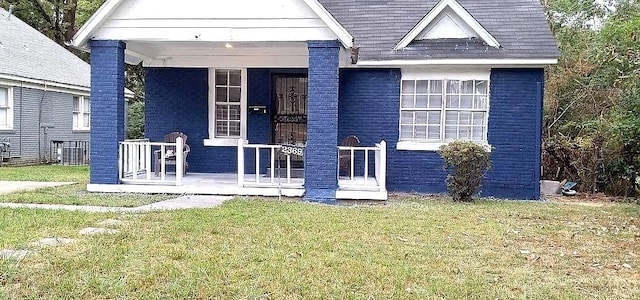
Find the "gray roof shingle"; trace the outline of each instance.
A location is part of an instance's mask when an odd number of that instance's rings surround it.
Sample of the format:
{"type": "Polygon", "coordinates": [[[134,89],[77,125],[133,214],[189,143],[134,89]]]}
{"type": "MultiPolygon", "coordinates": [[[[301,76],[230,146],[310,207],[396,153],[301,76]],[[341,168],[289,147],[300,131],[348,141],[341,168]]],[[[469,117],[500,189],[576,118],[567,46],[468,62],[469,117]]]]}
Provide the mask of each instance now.
{"type": "Polygon", "coordinates": [[[71,85],[81,87],[90,87],[90,65],[16,17],[11,15],[5,10],[0,7],[0,74],[10,75],[71,85]]]}
{"type": "Polygon", "coordinates": [[[415,41],[404,49],[394,50],[395,45],[440,1],[436,0],[319,0],[325,7],[354,37],[354,45],[360,47],[359,55],[361,60],[422,59],[455,58],[530,59],[558,58],[559,54],[555,38],[551,32],[539,0],[457,0],[499,43],[501,47],[497,49],[486,45],[481,39],[446,39],[415,41]]]}

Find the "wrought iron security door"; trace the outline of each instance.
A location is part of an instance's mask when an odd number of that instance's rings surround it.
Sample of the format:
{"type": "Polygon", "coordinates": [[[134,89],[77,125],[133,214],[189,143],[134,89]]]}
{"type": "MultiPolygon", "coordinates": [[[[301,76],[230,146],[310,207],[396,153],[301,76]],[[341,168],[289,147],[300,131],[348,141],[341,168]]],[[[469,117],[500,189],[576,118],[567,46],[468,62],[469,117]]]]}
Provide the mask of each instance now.
{"type": "MultiPolygon", "coordinates": [[[[307,140],[307,111],[308,79],[306,75],[275,75],[273,82],[273,100],[275,109],[272,120],[273,122],[273,135],[272,139],[274,144],[305,145],[307,140]]],[[[295,161],[295,167],[302,168],[303,162],[301,157],[295,161]]]]}

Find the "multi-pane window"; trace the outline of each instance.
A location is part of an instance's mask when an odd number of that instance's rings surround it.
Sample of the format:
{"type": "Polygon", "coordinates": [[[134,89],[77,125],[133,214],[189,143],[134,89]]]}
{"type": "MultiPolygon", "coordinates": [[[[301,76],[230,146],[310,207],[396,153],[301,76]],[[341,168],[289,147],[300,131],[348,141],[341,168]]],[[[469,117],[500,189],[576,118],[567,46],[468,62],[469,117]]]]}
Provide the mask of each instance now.
{"type": "Polygon", "coordinates": [[[73,96],[73,129],[78,130],[86,130],[90,128],[90,97],[84,96],[73,96]]]}
{"type": "Polygon", "coordinates": [[[13,125],[12,96],[11,88],[4,87],[0,87],[0,129],[12,129],[13,125]]]}
{"type": "Polygon", "coordinates": [[[400,141],[437,142],[446,142],[457,139],[477,141],[486,141],[487,132],[488,100],[488,80],[403,80],[401,91],[400,141]]]}
{"type": "Polygon", "coordinates": [[[215,106],[215,137],[241,137],[241,108],[242,86],[241,70],[229,69],[216,69],[214,78],[215,88],[214,92],[215,106]]]}

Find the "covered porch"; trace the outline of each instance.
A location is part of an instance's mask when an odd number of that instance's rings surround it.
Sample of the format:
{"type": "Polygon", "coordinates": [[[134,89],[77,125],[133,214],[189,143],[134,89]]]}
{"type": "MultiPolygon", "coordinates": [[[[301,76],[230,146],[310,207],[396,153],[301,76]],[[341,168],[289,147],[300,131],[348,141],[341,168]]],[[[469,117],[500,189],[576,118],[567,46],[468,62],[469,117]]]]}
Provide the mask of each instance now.
{"type": "MultiPolygon", "coordinates": [[[[122,184],[114,185],[89,185],[90,191],[103,192],[129,192],[183,194],[282,196],[299,197],[305,194],[305,174],[295,174],[291,158],[298,156],[304,157],[305,148],[277,145],[250,144],[245,140],[238,140],[237,149],[237,172],[229,173],[183,173],[185,166],[181,154],[176,152],[178,157],[174,158],[175,168],[166,163],[169,158],[164,153],[173,153],[173,149],[181,149],[185,146],[183,140],[179,139],[174,143],[153,142],[145,140],[126,140],[120,143],[119,154],[119,179],[122,184]]],[[[335,150],[339,158],[336,168],[338,186],[336,190],[336,199],[387,200],[386,181],[386,142],[382,141],[371,147],[357,146],[336,146],[335,150]]]]}
{"type": "Polygon", "coordinates": [[[353,149],[353,160],[366,159],[346,177],[340,177],[338,145],[340,136],[338,126],[339,69],[353,63],[353,38],[321,4],[313,0],[239,1],[222,5],[208,3],[206,11],[164,2],[135,1],[127,2],[113,0],[105,3],[77,34],[73,42],[76,46],[90,48],[92,69],[91,176],[88,189],[92,191],[115,191],[245,195],[304,195],[305,200],[332,203],[338,198],[355,199],[386,199],[383,156],[379,140],[369,142],[370,149],[353,149]],[[145,67],[145,140],[127,141],[124,136],[124,98],[119,90],[124,83],[124,63],[141,64],[145,67]],[[183,175],[185,166],[177,156],[174,167],[166,167],[162,137],[169,132],[182,132],[187,136],[190,149],[187,174],[183,175]],[[282,145],[304,146],[304,158],[280,155],[282,145]],[[159,150],[163,153],[159,176],[155,175],[153,152],[159,150]]]}

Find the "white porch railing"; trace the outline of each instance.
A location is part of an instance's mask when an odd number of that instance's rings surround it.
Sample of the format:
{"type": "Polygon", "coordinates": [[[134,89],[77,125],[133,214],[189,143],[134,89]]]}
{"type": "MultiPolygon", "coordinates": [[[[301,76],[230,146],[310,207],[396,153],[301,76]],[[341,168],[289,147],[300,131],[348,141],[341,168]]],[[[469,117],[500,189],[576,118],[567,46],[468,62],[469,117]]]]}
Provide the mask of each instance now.
{"type": "Polygon", "coordinates": [[[280,155],[281,145],[249,144],[245,139],[239,139],[237,147],[238,159],[238,187],[272,187],[301,188],[304,186],[304,179],[300,178],[292,178],[292,172],[291,155],[280,155]],[[245,174],[245,160],[248,149],[253,149],[254,155],[249,159],[253,159],[255,169],[253,174],[245,174]],[[266,174],[262,174],[260,171],[262,158],[269,161],[270,171],[266,174]],[[277,161],[280,156],[285,159],[286,170],[285,174],[280,174],[282,166],[277,165],[277,161]],[[267,157],[261,157],[261,152],[266,151],[268,153],[267,157]]]}
{"type": "Polygon", "coordinates": [[[119,153],[119,174],[120,180],[124,183],[149,184],[182,185],[184,170],[184,155],[183,151],[173,151],[175,156],[175,176],[167,176],[166,171],[168,152],[168,147],[175,149],[184,149],[184,142],[182,138],[178,137],[175,143],[155,142],[151,142],[147,139],[127,140],[120,142],[119,153]],[[157,159],[154,154],[156,154],[159,161],[159,176],[155,176],[151,166],[156,164],[151,160],[157,159]]]}
{"type": "Polygon", "coordinates": [[[362,189],[366,190],[371,189],[386,192],[386,143],[383,139],[380,143],[376,143],[374,147],[348,146],[338,146],[338,173],[341,169],[341,163],[348,162],[348,175],[346,180],[339,176],[339,184],[340,188],[355,189],[362,189]],[[370,177],[369,165],[372,151],[374,155],[374,178],[370,177]],[[356,157],[359,153],[363,153],[364,158],[362,162],[358,161],[356,157]],[[363,170],[361,174],[355,174],[361,167],[363,170]]]}

